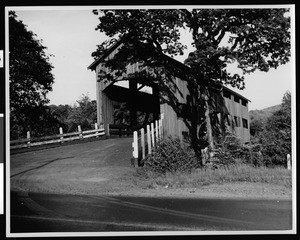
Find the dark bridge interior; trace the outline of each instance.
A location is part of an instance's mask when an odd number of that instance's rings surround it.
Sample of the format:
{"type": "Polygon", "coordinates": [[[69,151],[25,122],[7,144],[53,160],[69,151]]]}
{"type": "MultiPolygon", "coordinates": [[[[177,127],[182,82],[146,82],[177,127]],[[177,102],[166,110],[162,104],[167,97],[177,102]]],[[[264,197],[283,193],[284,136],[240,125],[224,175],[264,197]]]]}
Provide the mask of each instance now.
{"type": "Polygon", "coordinates": [[[143,122],[146,123],[151,113],[153,114],[153,119],[158,119],[160,112],[160,107],[158,87],[154,84],[149,83],[145,84],[145,81],[138,79],[129,79],[129,88],[119,86],[112,84],[106,87],[103,91],[110,99],[122,103],[126,103],[130,113],[130,123],[133,127],[138,125],[138,112],[145,113],[145,117],[143,122]],[[152,93],[148,93],[140,90],[145,86],[152,87],[152,93]]]}

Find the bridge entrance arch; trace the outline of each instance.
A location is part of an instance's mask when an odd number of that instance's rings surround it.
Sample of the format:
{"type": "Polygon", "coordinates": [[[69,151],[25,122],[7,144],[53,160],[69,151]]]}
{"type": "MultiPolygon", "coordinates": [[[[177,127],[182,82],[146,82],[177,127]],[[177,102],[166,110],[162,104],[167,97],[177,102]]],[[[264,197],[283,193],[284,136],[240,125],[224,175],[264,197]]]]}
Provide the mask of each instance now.
{"type": "Polygon", "coordinates": [[[123,79],[115,83],[106,84],[104,83],[99,83],[98,92],[98,123],[106,125],[109,124],[121,124],[129,126],[132,128],[138,128],[144,126],[154,120],[158,119],[160,112],[159,91],[156,85],[147,81],[147,79],[136,78],[134,79],[123,79]]]}

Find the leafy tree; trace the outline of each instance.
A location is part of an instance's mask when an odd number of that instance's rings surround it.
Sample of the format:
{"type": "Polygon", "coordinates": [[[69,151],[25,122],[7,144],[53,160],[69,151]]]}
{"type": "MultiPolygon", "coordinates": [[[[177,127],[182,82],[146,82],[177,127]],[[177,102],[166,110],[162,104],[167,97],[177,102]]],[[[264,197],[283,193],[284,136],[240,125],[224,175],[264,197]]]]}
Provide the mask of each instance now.
{"type": "Polygon", "coordinates": [[[71,106],[66,104],[65,105],[61,105],[61,104],[57,106],[55,105],[51,105],[49,106],[51,110],[53,115],[62,123],[66,123],[67,120],[69,115],[72,110],[72,108],[71,106]]]}
{"type": "Polygon", "coordinates": [[[20,109],[21,113],[15,114],[10,114],[10,121],[14,124],[11,124],[10,131],[10,138],[13,139],[26,138],[26,131],[30,131],[32,137],[41,137],[43,136],[57,134],[59,128],[61,124],[54,114],[53,116],[51,109],[47,106],[40,105],[38,106],[26,106],[20,109]]]}
{"type": "Polygon", "coordinates": [[[272,116],[268,118],[264,130],[259,133],[258,137],[258,141],[262,146],[263,154],[265,158],[266,165],[279,165],[286,164],[286,155],[291,153],[291,146],[292,148],[291,141],[291,92],[286,92],[283,98],[280,110],[274,112],[272,116]]]}
{"type": "Polygon", "coordinates": [[[290,121],[291,117],[291,95],[290,91],[287,91],[284,95],[283,97],[281,106],[282,110],[286,113],[286,117],[290,120],[287,121],[290,121]]]}
{"type": "Polygon", "coordinates": [[[93,124],[97,121],[97,105],[95,100],[91,101],[88,95],[87,94],[85,95],[83,94],[74,106],[69,113],[67,118],[66,121],[68,127],[67,132],[77,131],[78,125],[80,125],[82,129],[82,130],[91,129],[93,124]]]}
{"type": "MultiPolygon", "coordinates": [[[[213,146],[209,107],[210,87],[223,84],[244,89],[244,74],[251,73],[256,70],[267,71],[271,68],[276,68],[281,64],[288,62],[290,55],[290,22],[288,9],[252,9],[195,9],[189,10],[185,9],[141,10],[94,10],[93,13],[99,15],[100,22],[96,29],[101,31],[113,39],[122,39],[123,45],[114,58],[105,62],[106,67],[111,68],[113,74],[102,72],[100,78],[104,80],[114,80],[125,72],[128,64],[138,62],[148,69],[144,74],[159,86],[161,93],[168,103],[179,116],[181,110],[178,106],[178,101],[174,94],[176,87],[174,83],[175,75],[186,81],[190,96],[188,101],[190,114],[184,121],[188,128],[192,146],[199,158],[201,157],[201,148],[205,147],[206,142],[213,146]],[[196,50],[190,53],[185,62],[188,68],[177,68],[164,54],[172,55],[182,54],[186,46],[180,42],[180,31],[184,27],[191,32],[193,39],[192,43],[196,50]],[[226,69],[234,62],[238,63],[238,68],[242,69],[243,74],[232,74],[226,69]],[[203,137],[207,131],[207,140],[203,142],[203,137]],[[201,132],[196,132],[200,125],[201,132]]],[[[110,40],[102,43],[92,55],[96,57],[101,55],[114,41],[110,40]]]]}
{"type": "MultiPolygon", "coordinates": [[[[50,105],[51,113],[54,118],[59,122],[59,127],[63,128],[64,132],[73,132],[78,130],[78,125],[80,125],[83,130],[85,130],[93,128],[95,123],[97,119],[97,105],[95,100],[91,100],[87,94],[82,94],[73,106],[67,105],[68,104],[58,106],[54,105],[50,105]]],[[[55,130],[58,131],[58,128],[55,130]]]]}
{"type": "Polygon", "coordinates": [[[250,123],[250,132],[251,136],[254,136],[262,131],[264,127],[263,121],[260,119],[253,119],[250,123]]]}
{"type": "MultiPolygon", "coordinates": [[[[15,12],[11,11],[9,14],[9,77],[10,99],[10,113],[12,130],[21,131],[12,133],[12,135],[18,136],[24,134],[28,130],[36,128],[40,122],[34,122],[37,118],[37,114],[42,114],[40,117],[44,118],[44,116],[48,115],[48,109],[43,106],[50,101],[46,97],[47,93],[52,90],[52,85],[54,81],[54,78],[51,72],[53,67],[49,62],[49,56],[45,53],[46,48],[33,32],[28,30],[26,25],[22,21],[18,20],[15,12]]],[[[47,120],[43,118],[43,122],[47,120]]]]}
{"type": "Polygon", "coordinates": [[[273,113],[281,109],[281,104],[279,104],[260,110],[253,110],[249,111],[250,121],[250,132],[251,136],[255,138],[257,134],[259,134],[264,128],[267,121],[269,117],[271,117],[273,113]]]}
{"type": "Polygon", "coordinates": [[[65,105],[61,105],[61,104],[57,106],[55,105],[49,105],[49,107],[51,110],[51,115],[55,118],[58,123],[59,121],[59,126],[56,130],[56,132],[58,132],[58,128],[61,127],[65,130],[63,131],[68,131],[69,127],[67,123],[68,118],[72,110],[72,108],[71,106],[66,104],[65,105]]]}

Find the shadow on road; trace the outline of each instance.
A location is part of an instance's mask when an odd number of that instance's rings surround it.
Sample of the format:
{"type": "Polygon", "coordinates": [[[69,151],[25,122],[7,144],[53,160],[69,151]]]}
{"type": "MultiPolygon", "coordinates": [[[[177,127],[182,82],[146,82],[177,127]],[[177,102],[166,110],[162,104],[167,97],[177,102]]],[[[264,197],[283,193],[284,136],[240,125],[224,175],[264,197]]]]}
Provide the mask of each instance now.
{"type": "Polygon", "coordinates": [[[14,177],[28,172],[34,170],[41,168],[47,165],[57,161],[62,160],[74,158],[73,156],[71,157],[58,158],[51,160],[50,160],[45,163],[43,163],[43,164],[36,167],[31,168],[20,172],[12,175],[9,177],[13,178],[14,177]]]}

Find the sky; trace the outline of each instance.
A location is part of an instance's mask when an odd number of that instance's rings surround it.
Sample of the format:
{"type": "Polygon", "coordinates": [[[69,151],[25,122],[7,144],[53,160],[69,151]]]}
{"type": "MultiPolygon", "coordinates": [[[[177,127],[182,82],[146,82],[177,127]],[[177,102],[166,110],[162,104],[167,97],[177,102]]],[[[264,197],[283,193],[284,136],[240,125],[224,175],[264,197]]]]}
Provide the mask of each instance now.
{"type": "MultiPolygon", "coordinates": [[[[23,21],[27,28],[36,34],[38,39],[42,39],[42,44],[48,48],[47,52],[55,57],[50,57],[50,61],[54,67],[53,72],[55,80],[53,87],[53,91],[46,96],[50,99],[50,104],[66,104],[73,105],[83,95],[88,94],[92,100],[96,100],[96,73],[86,68],[95,60],[91,57],[91,53],[96,49],[96,45],[109,38],[95,29],[99,21],[98,16],[93,14],[92,9],[70,9],[60,8],[59,10],[43,9],[35,9],[31,8],[14,9],[19,19],[23,21]]],[[[245,75],[245,80],[246,88],[242,91],[235,89],[234,90],[250,100],[249,106],[249,110],[260,109],[280,104],[284,93],[288,90],[293,92],[294,85],[293,72],[294,63],[290,62],[275,69],[271,69],[267,73],[258,71],[250,75],[245,75]]],[[[191,49],[188,45],[188,49],[182,57],[173,57],[182,62],[183,62],[191,49]]],[[[191,42],[191,37],[185,34],[182,39],[183,43],[187,44],[191,42]]]]}

